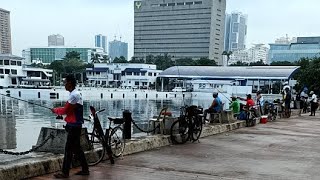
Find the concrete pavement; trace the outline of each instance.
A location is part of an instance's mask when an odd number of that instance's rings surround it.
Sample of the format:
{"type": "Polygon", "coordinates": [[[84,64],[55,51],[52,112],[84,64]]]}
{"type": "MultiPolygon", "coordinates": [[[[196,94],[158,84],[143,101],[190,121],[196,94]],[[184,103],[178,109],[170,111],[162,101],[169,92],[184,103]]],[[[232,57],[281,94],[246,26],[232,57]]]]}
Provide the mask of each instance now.
{"type": "MultiPolygon", "coordinates": [[[[158,149],[127,156],[116,161],[116,165],[112,166],[108,162],[104,162],[90,169],[91,173],[90,176],[82,176],[71,175],[79,169],[73,169],[69,179],[103,179],[126,180],[146,179],[144,180],[183,179],[189,180],[196,179],[200,180],[219,179],[308,179],[319,179],[320,175],[319,165],[320,163],[320,119],[317,114],[314,118],[304,114],[302,117],[298,117],[287,119],[280,119],[275,122],[264,124],[260,124],[254,127],[241,129],[201,139],[199,143],[190,143],[183,145],[166,146],[158,149]]],[[[43,176],[32,178],[36,180],[47,179],[52,179],[52,174],[43,176]]]]}

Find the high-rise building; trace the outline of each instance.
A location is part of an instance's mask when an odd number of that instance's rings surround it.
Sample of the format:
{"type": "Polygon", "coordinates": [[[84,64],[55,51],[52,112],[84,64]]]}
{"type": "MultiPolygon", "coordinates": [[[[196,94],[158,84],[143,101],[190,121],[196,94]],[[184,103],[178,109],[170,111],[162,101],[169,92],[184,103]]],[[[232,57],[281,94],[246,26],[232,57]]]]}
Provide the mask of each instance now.
{"type": "Polygon", "coordinates": [[[100,47],[104,49],[104,52],[107,52],[107,40],[106,36],[104,36],[101,34],[97,35],[95,37],[95,47],[100,47]]]}
{"type": "Polygon", "coordinates": [[[162,55],[167,54],[175,58],[196,58],[207,57],[214,60],[219,64],[223,64],[222,53],[224,49],[224,35],[226,0],[160,0],[141,0],[134,2],[134,57],[141,58],[145,58],[149,55],[162,55]]]}
{"type": "Polygon", "coordinates": [[[247,27],[247,15],[243,14],[240,12],[234,12],[230,14],[226,14],[225,35],[224,49],[227,51],[231,51],[242,50],[246,49],[246,45],[247,27]]]}
{"type": "Polygon", "coordinates": [[[62,35],[58,34],[54,34],[49,36],[48,37],[48,46],[64,46],[64,37],[62,35]]]}
{"type": "Polygon", "coordinates": [[[11,36],[10,19],[10,11],[5,10],[0,8],[0,54],[10,54],[12,53],[11,36]]]}
{"type": "Polygon", "coordinates": [[[109,56],[113,62],[114,58],[118,57],[118,58],[122,56],[125,57],[126,60],[128,60],[128,43],[123,42],[121,41],[116,40],[109,42],[109,56]]]}

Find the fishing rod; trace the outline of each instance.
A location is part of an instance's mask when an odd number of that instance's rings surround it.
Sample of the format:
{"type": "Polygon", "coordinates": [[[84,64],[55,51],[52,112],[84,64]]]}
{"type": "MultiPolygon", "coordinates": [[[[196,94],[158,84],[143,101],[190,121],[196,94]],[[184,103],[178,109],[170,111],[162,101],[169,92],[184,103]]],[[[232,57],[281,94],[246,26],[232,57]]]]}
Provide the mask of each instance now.
{"type": "MultiPolygon", "coordinates": [[[[20,101],[24,102],[37,106],[51,110],[52,110],[52,108],[45,106],[43,106],[43,105],[32,102],[18,98],[14,97],[12,97],[9,95],[4,94],[0,93],[1,96],[9,97],[10,98],[20,101]]],[[[63,119],[63,117],[59,115],[55,118],[58,119],[63,119]]]]}

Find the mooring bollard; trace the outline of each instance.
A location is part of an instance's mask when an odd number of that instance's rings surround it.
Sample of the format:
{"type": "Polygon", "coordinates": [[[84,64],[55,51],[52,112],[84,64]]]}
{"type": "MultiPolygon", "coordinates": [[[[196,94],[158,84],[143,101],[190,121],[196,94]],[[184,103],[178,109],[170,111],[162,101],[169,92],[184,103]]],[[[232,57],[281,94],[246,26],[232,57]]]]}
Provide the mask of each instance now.
{"type": "Polygon", "coordinates": [[[128,110],[124,110],[123,113],[124,123],[125,121],[124,126],[124,135],[125,139],[131,139],[131,132],[132,134],[131,129],[132,125],[131,122],[132,124],[132,119],[131,112],[128,110]]]}

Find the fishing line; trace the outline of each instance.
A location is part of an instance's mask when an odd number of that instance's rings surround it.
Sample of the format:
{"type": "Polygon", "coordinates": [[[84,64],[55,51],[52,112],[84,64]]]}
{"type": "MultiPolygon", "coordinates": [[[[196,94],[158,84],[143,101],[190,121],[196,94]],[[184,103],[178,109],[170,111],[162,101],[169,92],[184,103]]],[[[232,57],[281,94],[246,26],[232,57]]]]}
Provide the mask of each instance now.
{"type": "MultiPolygon", "coordinates": [[[[9,97],[10,98],[24,102],[37,106],[51,110],[52,110],[52,108],[45,106],[44,106],[40,104],[34,103],[29,101],[14,97],[12,97],[9,95],[7,95],[0,93],[1,96],[9,97]]],[[[58,119],[62,119],[64,118],[60,115],[59,115],[55,118],[58,119]]]]}

